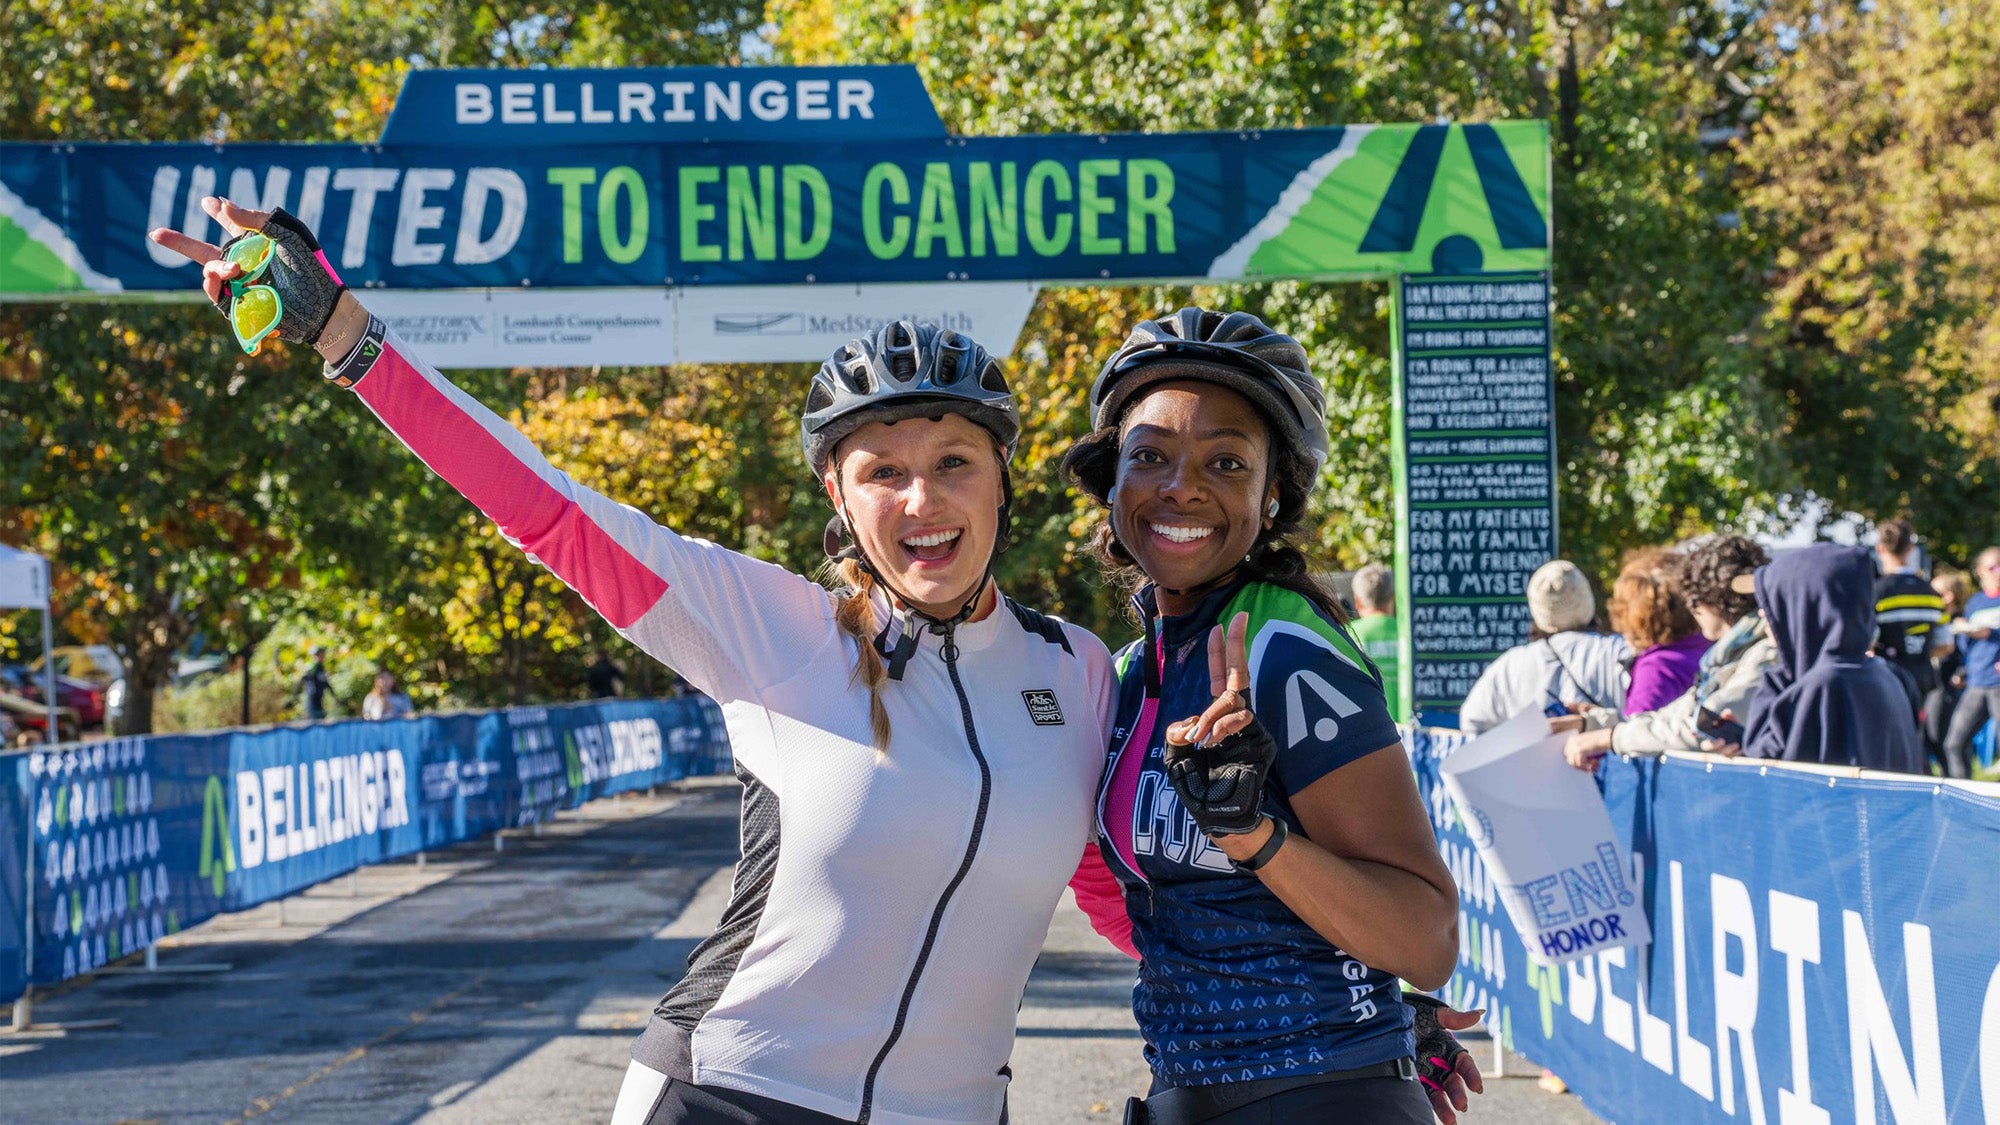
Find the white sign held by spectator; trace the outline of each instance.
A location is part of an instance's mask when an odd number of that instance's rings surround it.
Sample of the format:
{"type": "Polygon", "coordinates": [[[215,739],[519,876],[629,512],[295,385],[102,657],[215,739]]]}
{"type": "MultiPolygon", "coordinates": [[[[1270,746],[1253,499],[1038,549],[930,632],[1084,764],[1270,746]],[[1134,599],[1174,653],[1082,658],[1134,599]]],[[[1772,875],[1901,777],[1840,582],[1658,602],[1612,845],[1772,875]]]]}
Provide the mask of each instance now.
{"type": "Polygon", "coordinates": [[[1441,765],[1440,774],[1532,958],[1543,965],[1556,965],[1612,948],[1647,945],[1652,937],[1628,857],[1619,846],[1603,799],[1590,775],[1566,765],[1562,752],[1566,735],[1550,735],[1545,714],[1531,707],[1458,749],[1441,765]]]}

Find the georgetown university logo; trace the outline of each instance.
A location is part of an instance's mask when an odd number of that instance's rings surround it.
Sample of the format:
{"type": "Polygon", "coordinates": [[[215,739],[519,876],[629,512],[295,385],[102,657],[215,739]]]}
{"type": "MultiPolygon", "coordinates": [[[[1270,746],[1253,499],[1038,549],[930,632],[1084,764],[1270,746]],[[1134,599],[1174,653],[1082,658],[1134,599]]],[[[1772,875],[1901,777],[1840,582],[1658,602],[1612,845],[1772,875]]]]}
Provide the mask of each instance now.
{"type": "Polygon", "coordinates": [[[1064,721],[1055,693],[1049,689],[1030,689],[1021,693],[1031,718],[1036,725],[1046,726],[1053,725],[1063,725],[1064,721]]]}

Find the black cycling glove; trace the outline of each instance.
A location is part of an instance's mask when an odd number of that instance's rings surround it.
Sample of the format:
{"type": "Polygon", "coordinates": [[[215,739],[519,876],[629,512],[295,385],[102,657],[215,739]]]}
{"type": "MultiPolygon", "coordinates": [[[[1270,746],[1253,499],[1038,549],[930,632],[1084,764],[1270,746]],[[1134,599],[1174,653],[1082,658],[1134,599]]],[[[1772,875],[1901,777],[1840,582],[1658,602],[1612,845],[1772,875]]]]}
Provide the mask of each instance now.
{"type": "MultiPolygon", "coordinates": [[[[221,247],[226,256],[230,246],[254,234],[262,234],[272,241],[275,253],[267,270],[251,284],[266,284],[277,290],[283,306],[275,334],[286,341],[310,345],[316,343],[334,312],[340,293],[346,288],[325,261],[320,244],[306,225],[281,207],[272,212],[263,230],[233,237],[221,247]]],[[[227,314],[232,297],[230,286],[225,285],[216,306],[227,314]]]]}
{"type": "Polygon", "coordinates": [[[1424,993],[1404,992],[1401,998],[1414,1009],[1415,1017],[1414,1032],[1416,1044],[1416,1061],[1420,1078],[1429,1090],[1443,1090],[1446,1082],[1454,1073],[1458,1059],[1468,1053],[1451,1032],[1440,1025],[1436,1012],[1448,1005],[1424,993]]]}
{"type": "Polygon", "coordinates": [[[1277,748],[1268,731],[1254,719],[1246,729],[1207,746],[1167,743],[1163,753],[1167,775],[1200,829],[1211,835],[1244,834],[1255,830],[1261,817],[1261,799],[1268,774],[1277,757],[1277,748]]]}

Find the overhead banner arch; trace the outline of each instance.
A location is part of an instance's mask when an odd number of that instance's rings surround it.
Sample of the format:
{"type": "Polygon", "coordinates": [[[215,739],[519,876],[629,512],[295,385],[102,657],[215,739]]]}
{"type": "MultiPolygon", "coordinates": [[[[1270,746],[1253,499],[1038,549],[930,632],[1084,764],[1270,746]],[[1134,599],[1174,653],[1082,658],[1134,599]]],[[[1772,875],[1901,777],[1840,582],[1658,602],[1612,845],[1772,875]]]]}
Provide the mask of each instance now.
{"type": "Polygon", "coordinates": [[[193,267],[144,237],[156,225],[216,235],[198,200],[210,193],[295,212],[315,230],[347,284],[447,366],[770,361],[813,359],[882,315],[928,315],[1010,348],[1040,284],[1224,283],[1281,279],[1393,281],[1396,359],[1395,463],[1405,698],[1434,719],[1448,717],[1488,659],[1526,636],[1525,578],[1556,551],[1548,280],[1552,241],[1548,133],[1543,122],[1355,125],[1255,132],[996,137],[947,136],[912,67],[413,72],[379,144],[0,144],[0,300],[198,299],[193,267]]]}

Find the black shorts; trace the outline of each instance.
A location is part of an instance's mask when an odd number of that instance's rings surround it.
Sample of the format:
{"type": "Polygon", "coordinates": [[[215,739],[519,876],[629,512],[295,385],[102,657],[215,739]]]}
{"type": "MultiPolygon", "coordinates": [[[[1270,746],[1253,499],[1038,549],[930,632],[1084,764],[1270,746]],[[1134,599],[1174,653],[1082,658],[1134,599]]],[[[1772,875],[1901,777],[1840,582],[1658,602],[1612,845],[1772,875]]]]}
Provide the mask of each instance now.
{"type": "MultiPolygon", "coordinates": [[[[1433,1111],[1421,1081],[1396,1077],[1377,1077],[1339,1081],[1282,1092],[1214,1117],[1205,1118],[1199,1125],[1434,1125],[1433,1111]]],[[[1181,1125],[1155,1115],[1151,1125],[1181,1125]]]]}

